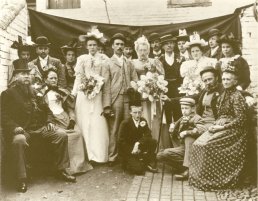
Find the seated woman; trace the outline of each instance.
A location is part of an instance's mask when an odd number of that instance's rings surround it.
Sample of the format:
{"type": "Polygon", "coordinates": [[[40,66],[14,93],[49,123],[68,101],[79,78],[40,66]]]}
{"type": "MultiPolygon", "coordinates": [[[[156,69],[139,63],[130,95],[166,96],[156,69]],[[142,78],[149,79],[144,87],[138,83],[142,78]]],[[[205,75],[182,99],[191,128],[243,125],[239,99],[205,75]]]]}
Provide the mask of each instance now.
{"type": "Polygon", "coordinates": [[[235,66],[228,66],[223,70],[222,79],[222,84],[225,89],[218,99],[217,106],[217,115],[218,117],[213,125],[209,127],[208,131],[201,136],[193,143],[192,150],[192,154],[190,157],[189,180],[190,185],[191,185],[205,191],[216,190],[220,189],[231,188],[235,186],[239,180],[240,174],[242,173],[246,156],[247,126],[246,128],[247,118],[247,106],[244,98],[236,88],[237,82],[237,72],[235,66]]]}

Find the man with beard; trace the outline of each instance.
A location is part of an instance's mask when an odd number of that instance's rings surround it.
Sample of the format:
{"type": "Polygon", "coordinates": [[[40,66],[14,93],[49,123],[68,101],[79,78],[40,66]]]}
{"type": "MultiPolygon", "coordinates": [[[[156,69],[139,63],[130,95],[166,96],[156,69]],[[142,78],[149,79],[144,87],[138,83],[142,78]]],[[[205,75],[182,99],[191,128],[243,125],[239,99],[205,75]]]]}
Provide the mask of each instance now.
{"type": "Polygon", "coordinates": [[[50,69],[54,69],[57,73],[59,78],[59,84],[62,88],[66,88],[67,87],[67,83],[65,75],[65,69],[59,59],[49,56],[50,48],[51,43],[49,43],[48,38],[44,36],[39,36],[36,40],[36,52],[38,56],[39,57],[30,62],[33,66],[31,73],[34,77],[34,82],[37,82],[42,83],[44,74],[50,69]]]}
{"type": "Polygon", "coordinates": [[[27,192],[27,157],[32,156],[29,148],[36,142],[45,142],[52,148],[55,161],[55,166],[57,170],[57,176],[66,181],[75,182],[76,178],[66,173],[65,169],[69,167],[68,144],[67,145],[68,139],[66,133],[58,129],[55,129],[53,123],[47,123],[46,108],[42,101],[41,102],[42,97],[37,97],[35,92],[30,86],[31,83],[29,74],[30,70],[24,66],[19,66],[19,68],[15,69],[14,73],[16,80],[16,85],[2,92],[1,100],[2,120],[2,125],[5,135],[5,141],[7,145],[9,145],[13,152],[14,166],[18,182],[17,188],[19,192],[27,192]]]}
{"type": "Polygon", "coordinates": [[[148,39],[150,43],[151,47],[150,54],[149,53],[149,58],[154,58],[159,59],[162,54],[164,53],[161,47],[160,40],[160,35],[157,33],[154,33],[150,34],[150,35],[148,39]]]}
{"type": "Polygon", "coordinates": [[[126,92],[129,87],[130,89],[130,81],[137,81],[138,79],[135,69],[132,63],[124,57],[123,52],[126,39],[123,34],[117,33],[112,37],[110,42],[114,51],[114,55],[110,58],[110,62],[109,67],[110,65],[111,83],[111,110],[113,111],[114,115],[108,117],[109,130],[110,134],[109,139],[109,165],[113,165],[117,158],[118,152],[117,148],[118,138],[119,140],[118,132],[120,124],[122,121],[130,116],[128,101],[128,98],[126,92]]]}

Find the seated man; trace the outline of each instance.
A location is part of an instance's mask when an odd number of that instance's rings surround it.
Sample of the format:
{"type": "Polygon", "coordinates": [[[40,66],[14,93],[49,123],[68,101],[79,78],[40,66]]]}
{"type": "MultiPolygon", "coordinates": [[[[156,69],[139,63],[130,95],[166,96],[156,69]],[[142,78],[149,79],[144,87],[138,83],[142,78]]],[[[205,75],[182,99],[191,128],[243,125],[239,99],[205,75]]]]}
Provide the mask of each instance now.
{"type": "Polygon", "coordinates": [[[54,151],[53,154],[57,171],[57,176],[65,180],[66,181],[75,182],[76,178],[68,174],[65,169],[69,167],[68,144],[67,146],[68,141],[67,134],[59,129],[55,129],[52,123],[47,123],[47,119],[44,105],[42,104],[42,97],[36,97],[35,92],[30,86],[31,82],[29,74],[30,70],[24,66],[15,69],[14,73],[16,78],[16,85],[2,92],[1,108],[2,112],[2,125],[5,135],[5,139],[7,144],[12,147],[14,156],[13,157],[18,180],[18,191],[23,192],[27,192],[27,170],[26,170],[28,151],[30,147],[29,145],[38,142],[45,142],[49,144],[54,151]]]}
{"type": "Polygon", "coordinates": [[[145,171],[148,170],[152,172],[157,172],[157,170],[153,168],[150,164],[155,161],[155,151],[157,144],[156,140],[152,139],[149,127],[146,120],[142,116],[141,96],[136,92],[134,92],[138,98],[133,99],[129,97],[130,100],[129,103],[131,117],[130,117],[122,122],[119,129],[119,142],[118,151],[119,157],[122,162],[122,167],[128,171],[134,174],[140,174],[138,175],[144,174],[145,171]]]}
{"type": "Polygon", "coordinates": [[[62,130],[68,134],[68,150],[70,161],[70,165],[69,172],[73,174],[85,172],[93,168],[86,160],[85,152],[84,148],[83,139],[78,129],[75,130],[74,98],[72,97],[67,89],[63,89],[58,87],[58,77],[56,71],[51,69],[46,72],[44,79],[45,83],[45,87],[41,89],[42,97],[43,95],[44,101],[48,107],[48,122],[52,123],[55,128],[54,129],[58,128],[62,130]]]}
{"type": "Polygon", "coordinates": [[[173,148],[169,148],[159,152],[157,155],[157,160],[165,163],[169,165],[174,169],[183,173],[181,174],[175,175],[177,179],[183,180],[188,179],[189,155],[190,155],[192,143],[206,130],[203,121],[201,117],[195,113],[195,100],[189,97],[185,97],[180,99],[181,109],[183,115],[176,123],[171,125],[170,131],[172,132],[171,136],[174,147],[173,148]]]}

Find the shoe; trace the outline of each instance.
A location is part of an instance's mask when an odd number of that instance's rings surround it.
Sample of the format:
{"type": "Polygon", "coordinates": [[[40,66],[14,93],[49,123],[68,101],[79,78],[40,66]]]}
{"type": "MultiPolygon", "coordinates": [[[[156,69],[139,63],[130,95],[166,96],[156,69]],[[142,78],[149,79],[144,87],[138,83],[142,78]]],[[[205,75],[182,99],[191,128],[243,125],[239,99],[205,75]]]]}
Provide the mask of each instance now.
{"type": "Polygon", "coordinates": [[[153,173],[158,173],[158,169],[157,168],[153,168],[151,165],[147,165],[146,170],[153,173]]]}
{"type": "Polygon", "coordinates": [[[18,192],[20,192],[25,193],[27,190],[27,184],[24,180],[20,180],[18,183],[17,188],[18,192]]]}
{"type": "Polygon", "coordinates": [[[109,167],[112,167],[116,165],[117,163],[117,161],[109,161],[108,164],[109,167]]]}
{"type": "Polygon", "coordinates": [[[189,171],[187,170],[186,170],[181,174],[175,174],[175,175],[176,180],[180,180],[183,181],[188,180],[189,175],[189,171]]]}
{"type": "Polygon", "coordinates": [[[61,179],[68,182],[76,183],[76,177],[69,174],[65,171],[60,171],[57,176],[61,179]]]}

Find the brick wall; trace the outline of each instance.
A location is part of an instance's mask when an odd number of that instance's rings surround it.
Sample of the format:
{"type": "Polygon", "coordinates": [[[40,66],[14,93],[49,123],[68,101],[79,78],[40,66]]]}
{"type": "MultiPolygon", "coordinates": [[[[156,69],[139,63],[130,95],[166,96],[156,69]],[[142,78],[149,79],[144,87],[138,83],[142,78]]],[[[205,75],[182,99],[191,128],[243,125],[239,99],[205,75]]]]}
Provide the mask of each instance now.
{"type": "MultiPolygon", "coordinates": [[[[12,63],[12,61],[18,58],[17,54],[17,50],[10,48],[13,41],[18,39],[18,35],[22,36],[23,39],[25,39],[27,35],[28,30],[28,20],[27,9],[25,1],[21,0],[16,1],[10,0],[5,0],[6,4],[4,6],[0,6],[0,93],[7,88],[8,70],[9,67],[12,63]]],[[[1,146],[0,155],[0,168],[2,171],[2,162],[1,158],[3,147],[2,140],[0,140],[0,148],[1,146]]],[[[0,122],[0,139],[2,139],[2,136],[1,121],[0,122]]],[[[0,187],[1,185],[2,176],[0,172],[0,187]]],[[[0,115],[1,113],[1,106],[0,108],[0,115]]],[[[0,119],[1,120],[1,114],[0,119]]]]}

